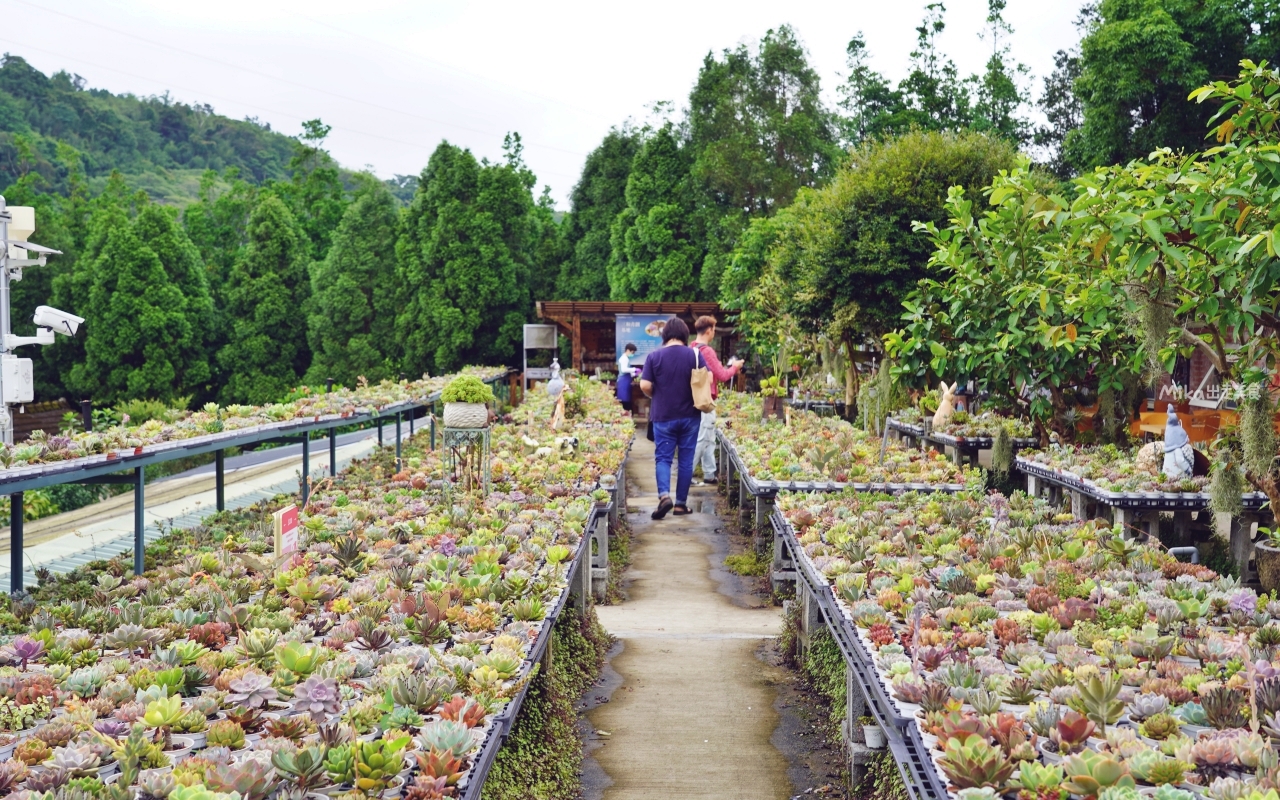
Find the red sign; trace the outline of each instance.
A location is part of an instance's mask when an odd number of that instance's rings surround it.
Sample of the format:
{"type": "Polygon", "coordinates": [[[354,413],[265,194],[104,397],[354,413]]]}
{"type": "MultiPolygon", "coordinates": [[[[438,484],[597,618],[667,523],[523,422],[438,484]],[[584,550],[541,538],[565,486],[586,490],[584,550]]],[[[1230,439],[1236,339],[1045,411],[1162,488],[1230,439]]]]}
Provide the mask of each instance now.
{"type": "Polygon", "coordinates": [[[274,533],[275,553],[277,557],[282,557],[297,551],[298,547],[298,509],[294,504],[278,510],[273,516],[274,522],[274,533]]]}

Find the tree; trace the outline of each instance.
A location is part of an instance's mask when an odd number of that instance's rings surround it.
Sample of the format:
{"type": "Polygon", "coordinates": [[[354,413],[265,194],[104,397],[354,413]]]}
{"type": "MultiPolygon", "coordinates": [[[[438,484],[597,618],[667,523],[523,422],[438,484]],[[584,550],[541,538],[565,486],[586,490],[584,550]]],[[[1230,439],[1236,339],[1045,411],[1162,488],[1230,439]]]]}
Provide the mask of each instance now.
{"type": "Polygon", "coordinates": [[[846,50],[846,62],[849,72],[844,83],[836,89],[840,96],[839,107],[846,113],[838,119],[843,139],[847,146],[856,146],[869,139],[880,138],[895,132],[904,132],[910,128],[911,123],[907,117],[906,100],[902,92],[892,87],[884,76],[872,69],[867,63],[869,52],[862,33],[858,32],[850,41],[846,50]]]}
{"type": "Polygon", "coordinates": [[[298,224],[307,236],[312,260],[324,260],[333,234],[343,216],[346,205],[343,187],[336,164],[322,145],[332,128],[318,119],[303,121],[303,132],[295,142],[293,156],[289,163],[291,182],[280,187],[281,194],[288,202],[298,224]]]}
{"type": "Polygon", "coordinates": [[[1054,56],[1055,67],[1051,74],[1043,79],[1043,91],[1039,104],[1048,124],[1038,126],[1033,137],[1034,144],[1048,155],[1043,166],[1056,177],[1065,181],[1074,176],[1075,170],[1071,159],[1065,148],[1068,134],[1078,129],[1083,121],[1083,107],[1074,90],[1074,84],[1080,73],[1080,61],[1078,53],[1060,50],[1054,56]]]}
{"type": "Polygon", "coordinates": [[[1030,171],[1024,162],[1018,169],[998,175],[979,200],[971,198],[962,187],[952,187],[946,205],[949,225],[917,224],[917,230],[927,233],[934,249],[930,262],[932,271],[907,298],[904,328],[885,336],[886,354],[898,362],[897,373],[913,384],[933,385],[937,379],[977,378],[980,389],[1031,415],[1046,443],[1051,430],[1072,442],[1076,425],[1066,416],[1069,392],[1116,395],[1142,367],[1138,344],[1128,329],[1126,309],[1107,291],[1076,292],[1079,281],[1090,279],[1078,269],[1091,251],[1072,238],[1067,203],[1047,190],[1054,184],[1030,171]]]}
{"type": "Polygon", "coordinates": [[[910,71],[899,86],[908,111],[901,115],[907,124],[926,130],[960,130],[968,127],[972,120],[971,100],[966,86],[953,62],[939,51],[937,39],[945,29],[945,5],[941,1],[927,4],[925,18],[917,29],[917,45],[910,55],[910,71]]]}
{"type": "Polygon", "coordinates": [[[123,220],[108,229],[105,243],[91,267],[92,280],[87,297],[78,310],[93,323],[85,326],[84,361],[72,367],[67,383],[97,402],[109,404],[136,398],[152,398],[171,402],[188,384],[208,381],[208,367],[196,344],[191,323],[186,314],[187,302],[178,287],[171,282],[158,255],[139,237],[137,227],[123,220]]]}
{"type": "Polygon", "coordinates": [[[225,288],[225,310],[231,325],[227,344],[218,352],[218,362],[226,378],[219,395],[222,403],[272,403],[290,390],[307,367],[310,355],[306,344],[304,311],[309,294],[306,236],[285,204],[276,194],[264,193],[249,218],[246,247],[232,269],[225,288]]]}
{"type": "Polygon", "coordinates": [[[397,311],[395,253],[399,217],[397,204],[388,187],[370,175],[362,175],[355,196],[334,233],[326,259],[311,264],[311,302],[307,337],[314,357],[307,373],[307,383],[318,384],[331,377],[341,385],[354,386],[360,375],[372,382],[395,377],[395,320],[397,311]]]}
{"type": "Polygon", "coordinates": [[[396,323],[405,372],[416,373],[426,370],[448,371],[470,363],[508,360],[522,342],[522,326],[531,314],[529,248],[533,202],[530,192],[533,177],[521,161],[519,136],[509,135],[505,143],[506,164],[479,163],[471,153],[446,142],[437,147],[420,178],[418,191],[406,213],[401,235],[396,245],[398,280],[403,294],[396,323]]]}
{"type": "Polygon", "coordinates": [[[571,195],[570,210],[564,221],[564,240],[571,253],[562,262],[554,293],[556,300],[600,300],[610,297],[610,287],[607,269],[611,254],[610,238],[613,222],[626,205],[626,188],[633,161],[642,144],[642,132],[625,124],[621,129],[614,127],[588,156],[580,178],[571,195]]]}
{"type": "Polygon", "coordinates": [[[987,28],[980,36],[991,41],[992,52],[982,76],[974,76],[969,80],[973,86],[973,130],[989,132],[1021,145],[1030,138],[1030,123],[1019,113],[1026,101],[1021,84],[1029,74],[1029,68],[1020,63],[1010,63],[1010,49],[1007,42],[1014,30],[1003,18],[1006,0],[988,0],[987,28]]]}
{"type": "Polygon", "coordinates": [[[197,202],[188,205],[183,212],[183,224],[189,238],[197,248],[205,265],[207,282],[212,296],[220,309],[223,305],[222,289],[247,240],[247,229],[250,213],[257,202],[258,188],[242,179],[238,170],[231,168],[221,175],[212,170],[206,170],[201,176],[197,202]]]}
{"type": "Polygon", "coordinates": [[[723,52],[720,58],[707,54],[689,100],[687,147],[693,158],[690,169],[700,221],[697,237],[704,240],[706,253],[701,269],[701,296],[713,297],[734,244],[752,217],[771,214],[790,203],[800,188],[814,186],[829,175],[840,154],[834,118],[822,102],[819,76],[809,65],[803,45],[789,25],[766,32],[753,53],[745,44],[723,52]]]}
{"type": "Polygon", "coordinates": [[[612,300],[691,301],[700,297],[703,250],[693,223],[694,200],[691,185],[691,156],[679,140],[672,125],[668,123],[646,141],[635,159],[626,187],[627,205],[614,221],[611,238],[611,257],[608,268],[612,300]]]}
{"type": "Polygon", "coordinates": [[[212,365],[216,352],[216,318],[203,264],[197,249],[177,223],[174,210],[151,203],[144,203],[133,221],[135,233],[142,245],[157,255],[169,283],[182,295],[181,313],[189,330],[188,338],[173,342],[178,349],[180,371],[174,386],[176,395],[189,395],[202,400],[215,394],[211,385],[213,376],[212,365]]]}
{"type": "Polygon", "coordinates": [[[1234,0],[1101,0],[1080,45],[1080,73],[1073,86],[1084,107],[1083,125],[1065,137],[1069,160],[1077,170],[1126,162],[1163,147],[1196,151],[1203,146],[1204,129],[1186,96],[1205,82],[1235,75],[1240,60],[1247,57],[1274,59],[1277,55],[1277,9],[1274,2],[1238,2],[1234,0]]]}

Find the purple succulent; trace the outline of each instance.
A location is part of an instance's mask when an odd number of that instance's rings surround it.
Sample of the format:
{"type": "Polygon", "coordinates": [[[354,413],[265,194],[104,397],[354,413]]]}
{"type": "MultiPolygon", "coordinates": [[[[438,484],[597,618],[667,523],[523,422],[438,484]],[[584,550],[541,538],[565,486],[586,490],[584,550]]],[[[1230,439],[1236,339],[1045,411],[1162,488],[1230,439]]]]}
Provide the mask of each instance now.
{"type": "Polygon", "coordinates": [[[108,718],[95,721],[93,726],[96,731],[112,738],[118,739],[123,737],[129,733],[130,729],[129,725],[121,721],[108,718]]]}
{"type": "Polygon", "coordinates": [[[328,715],[336,714],[339,709],[339,691],[336,681],[331,678],[322,678],[312,675],[294,688],[294,709],[300,712],[307,713],[318,723],[324,721],[328,715]]]}
{"type": "Polygon", "coordinates": [[[45,646],[43,641],[25,636],[18,636],[7,648],[11,657],[19,661],[21,666],[24,671],[28,663],[43,654],[45,646]]]}
{"type": "Polygon", "coordinates": [[[1241,589],[1231,596],[1228,605],[1229,610],[1233,612],[1242,612],[1251,615],[1256,613],[1257,597],[1255,593],[1249,589],[1241,589]]]}
{"type": "Polygon", "coordinates": [[[47,449],[52,452],[62,451],[70,448],[73,443],[73,439],[66,436],[56,435],[49,438],[46,444],[47,449]]]}
{"type": "Polygon", "coordinates": [[[228,682],[230,692],[227,699],[230,703],[244,706],[251,709],[259,709],[264,707],[271,701],[277,699],[278,693],[272,685],[272,679],[260,673],[251,672],[228,682]]]}
{"type": "Polygon", "coordinates": [[[1260,659],[1255,662],[1254,668],[1255,674],[1258,679],[1265,679],[1280,676],[1280,668],[1277,668],[1273,663],[1260,659]]]}

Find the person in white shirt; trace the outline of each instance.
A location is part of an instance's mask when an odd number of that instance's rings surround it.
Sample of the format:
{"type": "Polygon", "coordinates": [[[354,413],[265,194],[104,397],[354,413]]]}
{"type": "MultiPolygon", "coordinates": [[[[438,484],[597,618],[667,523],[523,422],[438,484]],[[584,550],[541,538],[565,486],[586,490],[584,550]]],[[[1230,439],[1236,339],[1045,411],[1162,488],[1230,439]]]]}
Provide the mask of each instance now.
{"type": "Polygon", "coordinates": [[[629,412],[632,411],[632,387],[633,375],[630,363],[631,356],[637,352],[638,348],[634,343],[628,343],[624,348],[623,355],[618,358],[618,372],[616,394],[623,408],[629,412]]]}

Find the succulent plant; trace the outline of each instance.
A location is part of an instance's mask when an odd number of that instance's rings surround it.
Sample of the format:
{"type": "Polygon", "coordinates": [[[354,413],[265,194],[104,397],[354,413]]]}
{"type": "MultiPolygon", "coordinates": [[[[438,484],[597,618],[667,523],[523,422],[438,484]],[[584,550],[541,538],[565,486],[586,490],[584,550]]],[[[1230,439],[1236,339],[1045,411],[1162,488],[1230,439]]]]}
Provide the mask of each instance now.
{"type": "Polygon", "coordinates": [[[921,708],[927,713],[944,711],[953,701],[951,688],[945,684],[931,680],[925,684],[920,701],[921,708]]]}
{"type": "Polygon", "coordinates": [[[1067,754],[1080,750],[1089,737],[1094,733],[1096,727],[1093,722],[1081,714],[1072,710],[1063,714],[1050,734],[1050,738],[1057,746],[1060,753],[1067,754]]]}
{"type": "Polygon", "coordinates": [[[220,720],[211,724],[206,735],[206,741],[209,747],[225,747],[231,750],[238,750],[243,748],[245,743],[245,734],[242,726],[229,720],[220,720]]]}
{"type": "Polygon", "coordinates": [[[300,742],[305,736],[315,731],[315,725],[307,715],[295,715],[276,719],[269,719],[264,728],[268,737],[285,739],[295,742],[300,742]]]}
{"type": "Polygon", "coordinates": [[[1191,792],[1177,788],[1171,784],[1172,783],[1159,786],[1152,796],[1156,800],[1195,800],[1196,795],[1191,792]]]}
{"type": "Polygon", "coordinates": [[[87,746],[80,747],[61,747],[54,750],[52,754],[51,766],[65,770],[71,778],[87,777],[96,774],[101,761],[99,755],[91,748],[87,746]]]}
{"type": "Polygon", "coordinates": [[[1201,696],[1201,704],[1209,724],[1218,729],[1239,728],[1247,724],[1248,719],[1244,712],[1245,697],[1243,691],[1225,686],[1217,686],[1201,696]]]}
{"type": "Polygon", "coordinates": [[[1195,765],[1200,772],[1208,777],[1218,777],[1223,776],[1228,768],[1235,763],[1235,754],[1230,739],[1213,739],[1205,738],[1196,741],[1191,751],[1191,755],[1195,765]]]}
{"type": "Polygon", "coordinates": [[[294,700],[293,707],[298,711],[309,714],[317,724],[340,710],[340,698],[336,681],[332,678],[321,678],[317,676],[311,676],[294,687],[294,700]]]}
{"type": "Polygon", "coordinates": [[[306,746],[293,752],[277,752],[272,754],[272,763],[281,777],[289,781],[296,787],[304,792],[308,792],[329,782],[325,769],[325,748],[321,745],[306,746]]]}
{"type": "Polygon", "coordinates": [[[16,759],[10,759],[0,763],[0,791],[6,795],[14,790],[20,782],[24,780],[29,774],[29,770],[26,764],[16,759]]]}
{"type": "Polygon", "coordinates": [[[972,734],[963,737],[950,739],[939,762],[942,769],[952,784],[959,788],[983,787],[1002,788],[1013,771],[1013,764],[1000,749],[991,745],[981,736],[972,734]]]}
{"type": "Polygon", "coordinates": [[[352,751],[355,745],[355,740],[351,742],[330,747],[325,756],[325,771],[331,782],[339,784],[349,784],[354,782],[355,770],[355,759],[352,751]]]}
{"type": "Polygon", "coordinates": [[[45,652],[45,644],[43,640],[22,635],[15,638],[4,650],[5,654],[20,664],[20,669],[25,670],[29,662],[36,660],[45,652]]]}
{"type": "Polygon", "coordinates": [[[484,707],[470,698],[455,695],[451,700],[440,707],[439,712],[443,719],[460,722],[471,728],[481,726],[487,714],[484,707]]]}
{"type": "Polygon", "coordinates": [[[474,747],[475,742],[467,725],[461,722],[446,720],[439,720],[424,727],[420,734],[420,739],[426,749],[440,752],[449,751],[460,757],[465,755],[474,747]]]}
{"type": "Polygon", "coordinates": [[[273,766],[252,758],[233,763],[216,765],[206,773],[206,786],[215,791],[238,794],[243,800],[264,800],[271,793],[277,780],[273,766]]]}
{"type": "Polygon", "coordinates": [[[170,797],[177,787],[174,777],[171,773],[152,772],[141,777],[138,782],[139,800],[163,800],[170,797]]]}
{"type": "Polygon", "coordinates": [[[1072,793],[1084,796],[1097,796],[1102,789],[1113,786],[1135,786],[1134,780],[1122,762],[1093,750],[1084,750],[1078,754],[1065,757],[1061,763],[1066,777],[1063,787],[1072,793]]]}
{"type": "Polygon", "coordinates": [[[279,664],[286,669],[303,677],[311,675],[322,661],[324,657],[324,648],[298,642],[288,642],[277,647],[275,655],[279,664]]]}
{"type": "Polygon", "coordinates": [[[434,779],[443,778],[446,786],[454,786],[459,782],[465,769],[464,762],[450,751],[440,752],[432,750],[425,753],[417,751],[414,755],[422,774],[434,779]]]}
{"type": "Polygon", "coordinates": [[[51,757],[52,751],[48,744],[41,739],[32,737],[18,744],[13,753],[13,757],[21,761],[28,766],[32,766],[43,763],[51,757]]]}
{"type": "Polygon", "coordinates": [[[25,787],[28,791],[40,794],[54,791],[65,785],[71,778],[70,774],[64,769],[56,767],[50,767],[38,772],[33,773],[26,779],[25,787]]]}
{"type": "Polygon", "coordinates": [[[1115,673],[1104,676],[1097,674],[1083,680],[1077,680],[1076,687],[1080,694],[1080,702],[1087,717],[1096,724],[1104,736],[1107,725],[1115,723],[1123,713],[1124,705],[1118,698],[1122,685],[1121,677],[1115,673]]]}
{"type": "Polygon", "coordinates": [[[1144,720],[1139,727],[1140,734],[1151,739],[1164,740],[1180,731],[1180,723],[1175,717],[1166,713],[1159,713],[1144,720]]]}
{"type": "Polygon", "coordinates": [[[981,688],[969,690],[965,693],[965,698],[978,714],[982,715],[993,714],[999,711],[1002,705],[1003,701],[999,693],[981,688]]]}
{"type": "Polygon", "coordinates": [[[404,767],[403,750],[410,741],[409,737],[402,737],[394,740],[381,739],[370,742],[358,740],[351,745],[355,774],[354,784],[357,789],[369,795],[375,795],[386,789],[387,785],[404,767]]]}
{"type": "Polygon", "coordinates": [[[179,695],[155,700],[148,704],[143,718],[147,725],[154,728],[167,728],[171,726],[184,716],[185,712],[182,707],[182,699],[179,695]]]}
{"type": "Polygon", "coordinates": [[[271,678],[260,673],[250,672],[229,682],[228,702],[246,707],[250,709],[261,709],[278,697],[278,691],[273,687],[271,678]]]}
{"type": "Polygon", "coordinates": [[[1169,707],[1169,699],[1159,694],[1153,694],[1141,693],[1136,695],[1129,705],[1129,712],[1130,718],[1136,721],[1144,720],[1157,714],[1164,713],[1169,707]]]}

